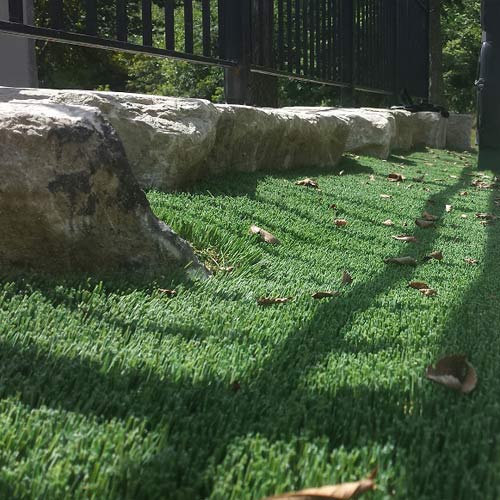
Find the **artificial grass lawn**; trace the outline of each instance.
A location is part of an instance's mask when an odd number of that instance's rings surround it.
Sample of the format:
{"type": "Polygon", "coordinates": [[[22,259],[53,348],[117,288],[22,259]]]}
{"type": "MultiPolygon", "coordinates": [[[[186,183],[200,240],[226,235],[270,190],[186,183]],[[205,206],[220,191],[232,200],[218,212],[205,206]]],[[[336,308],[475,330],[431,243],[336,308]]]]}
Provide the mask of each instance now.
{"type": "Polygon", "coordinates": [[[199,185],[192,193],[148,193],[155,212],[191,241],[211,266],[235,266],[233,272],[219,271],[209,281],[192,283],[164,280],[139,284],[129,275],[100,284],[95,278],[65,280],[30,278],[0,282],[0,497],[97,498],[249,499],[300,488],[358,479],[378,465],[378,490],[366,498],[437,499],[500,499],[500,376],[500,307],[500,225],[481,225],[475,212],[494,212],[496,191],[471,187],[474,157],[429,150],[385,161],[348,157],[332,172],[311,171],[280,174],[236,174],[199,185]],[[424,368],[443,354],[466,353],[480,375],[477,390],[465,396],[423,379],[424,368]],[[269,246],[247,232],[252,222],[270,231],[283,242],[280,246],[269,246]],[[425,209],[441,218],[433,229],[418,229],[413,222],[425,209]],[[420,260],[417,268],[384,264],[383,258],[409,254],[420,260]],[[406,285],[412,279],[426,281],[439,295],[427,298],[406,285]],[[295,296],[291,303],[265,307],[255,304],[260,296],[295,296]],[[315,301],[309,295],[317,290],[340,290],[340,297],[315,301]],[[293,184],[306,175],[317,178],[321,191],[293,184]],[[420,241],[418,245],[394,241],[390,235],[413,233],[420,241]],[[434,250],[443,250],[444,260],[422,263],[422,257],[434,250]],[[386,181],[388,172],[402,172],[408,179],[400,185],[386,181]],[[351,285],[340,285],[344,269],[355,279],[351,285]],[[177,289],[174,299],[158,292],[158,287],[177,289]],[[335,228],[334,217],[348,219],[347,227],[335,228]],[[423,183],[412,182],[419,170],[427,174],[423,183]],[[466,256],[480,260],[477,265],[466,264],[466,256]],[[390,217],[393,228],[380,224],[390,217]],[[380,199],[380,193],[393,195],[389,200],[380,199]],[[338,208],[337,216],[329,206],[334,202],[338,208]]]}

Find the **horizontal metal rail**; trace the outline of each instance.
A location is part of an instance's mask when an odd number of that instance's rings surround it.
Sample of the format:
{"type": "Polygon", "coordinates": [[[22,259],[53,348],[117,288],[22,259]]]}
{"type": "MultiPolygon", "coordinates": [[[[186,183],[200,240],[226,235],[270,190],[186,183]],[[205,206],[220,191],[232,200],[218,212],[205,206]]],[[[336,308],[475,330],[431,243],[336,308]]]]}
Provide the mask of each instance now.
{"type": "Polygon", "coordinates": [[[64,31],[38,27],[5,21],[0,21],[0,32],[35,39],[53,42],[57,42],[99,49],[104,49],[135,54],[146,54],[162,58],[171,58],[181,60],[187,60],[194,63],[213,66],[225,67],[229,68],[238,66],[238,62],[223,59],[219,59],[195,54],[191,54],[149,46],[145,46],[126,42],[64,31]]]}

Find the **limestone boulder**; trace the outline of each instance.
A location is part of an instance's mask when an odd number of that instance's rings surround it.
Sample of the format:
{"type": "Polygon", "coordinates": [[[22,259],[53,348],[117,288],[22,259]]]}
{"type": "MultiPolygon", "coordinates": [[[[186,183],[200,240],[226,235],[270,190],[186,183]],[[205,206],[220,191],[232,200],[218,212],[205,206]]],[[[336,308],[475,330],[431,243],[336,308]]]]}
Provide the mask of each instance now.
{"type": "Polygon", "coordinates": [[[134,178],[121,143],[112,127],[96,108],[69,105],[21,102],[0,104],[0,228],[2,236],[0,240],[0,268],[4,271],[8,269],[29,269],[64,272],[69,271],[99,272],[125,270],[150,270],[159,272],[181,266],[190,266],[191,272],[205,274],[188,244],[154,216],[144,194],[134,178]]]}
{"type": "Polygon", "coordinates": [[[346,151],[354,153],[367,155],[385,159],[389,156],[396,134],[396,122],[394,116],[387,110],[368,108],[340,108],[336,111],[337,115],[347,120],[349,125],[349,132],[346,145],[346,151]]]}
{"type": "Polygon", "coordinates": [[[470,151],[472,148],[472,131],[474,120],[473,114],[458,114],[452,113],[448,119],[446,135],[446,148],[450,150],[461,151],[470,151]]]}
{"type": "Polygon", "coordinates": [[[391,145],[390,147],[391,151],[410,151],[414,145],[413,138],[414,134],[415,122],[416,122],[415,118],[411,112],[404,110],[395,109],[388,112],[394,117],[395,123],[395,133],[392,139],[391,145]]]}
{"type": "Polygon", "coordinates": [[[185,99],[160,96],[112,92],[98,92],[74,90],[20,89],[0,87],[0,102],[14,102],[39,101],[49,104],[83,105],[97,107],[112,125],[122,142],[133,172],[140,186],[145,189],[153,187],[158,189],[171,190],[183,187],[206,175],[206,159],[214,147],[217,125],[220,114],[210,102],[199,99],[185,99]]]}
{"type": "Polygon", "coordinates": [[[429,112],[420,112],[412,113],[413,127],[413,146],[426,146],[438,149],[444,149],[446,145],[446,138],[448,119],[443,117],[440,112],[429,112]]]}
{"type": "Polygon", "coordinates": [[[336,165],[344,151],[348,133],[348,124],[346,120],[329,110],[320,108],[256,108],[239,105],[216,105],[220,115],[218,122],[215,145],[208,161],[210,173],[221,173],[226,171],[284,170],[302,167],[331,167],[336,165]]]}

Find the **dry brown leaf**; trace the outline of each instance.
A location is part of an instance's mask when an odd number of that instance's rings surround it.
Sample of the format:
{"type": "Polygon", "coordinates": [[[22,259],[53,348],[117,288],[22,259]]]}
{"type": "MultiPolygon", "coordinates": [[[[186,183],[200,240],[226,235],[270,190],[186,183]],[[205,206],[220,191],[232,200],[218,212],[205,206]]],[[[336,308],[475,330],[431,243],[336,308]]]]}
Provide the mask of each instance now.
{"type": "Polygon", "coordinates": [[[388,199],[392,198],[392,196],[387,194],[380,194],[380,197],[383,199],[388,199]]]}
{"type": "Polygon", "coordinates": [[[278,245],[280,242],[276,237],[267,231],[253,224],[250,228],[250,233],[254,234],[258,234],[261,238],[261,240],[266,242],[266,243],[278,245]]]}
{"type": "Polygon", "coordinates": [[[489,189],[493,187],[494,185],[495,184],[485,182],[478,179],[476,179],[470,184],[473,186],[477,187],[481,189],[489,189]]]}
{"type": "Polygon", "coordinates": [[[477,218],[487,220],[492,220],[496,219],[496,216],[494,214],[486,213],[476,213],[475,216],[477,218]]]}
{"type": "Polygon", "coordinates": [[[424,260],[430,260],[432,259],[441,260],[443,259],[443,255],[441,251],[435,251],[433,252],[432,252],[428,255],[424,257],[424,260]]]}
{"type": "Polygon", "coordinates": [[[343,271],[342,278],[342,283],[345,284],[350,284],[353,282],[353,278],[352,277],[347,271],[343,271]]]}
{"type": "Polygon", "coordinates": [[[477,373],[473,366],[469,363],[464,355],[452,355],[441,358],[437,363],[435,367],[429,365],[426,370],[426,378],[446,386],[447,387],[465,393],[471,392],[477,386],[477,373]]]}
{"type": "Polygon", "coordinates": [[[337,209],[337,205],[336,204],[332,204],[328,207],[331,209],[335,210],[337,209]]]}
{"type": "Polygon", "coordinates": [[[418,263],[417,262],[413,257],[409,256],[404,256],[402,257],[388,258],[383,260],[386,263],[394,263],[402,265],[415,265],[418,263]]]}
{"type": "Polygon", "coordinates": [[[434,224],[434,222],[420,219],[416,219],[415,222],[416,225],[421,228],[428,228],[433,226],[434,224]]]}
{"type": "Polygon", "coordinates": [[[320,299],[324,298],[333,297],[339,296],[341,294],[337,291],[319,291],[312,294],[312,298],[316,299],[320,299]]]}
{"type": "Polygon", "coordinates": [[[364,493],[376,489],[375,478],[377,472],[376,468],[367,478],[353,482],[349,482],[315,488],[309,488],[295,492],[291,492],[270,497],[263,500],[349,500],[357,498],[364,493]]]}
{"type": "Polygon", "coordinates": [[[397,173],[389,173],[387,179],[391,182],[401,182],[405,180],[407,178],[401,174],[397,173]]]}
{"type": "Polygon", "coordinates": [[[266,306],[269,305],[280,304],[288,302],[292,300],[292,297],[262,297],[257,300],[258,305],[266,306]]]}
{"type": "Polygon", "coordinates": [[[449,177],[452,179],[458,179],[458,176],[450,174],[449,177]]]}
{"type": "Polygon", "coordinates": [[[348,223],[348,221],[344,219],[336,219],[335,218],[334,223],[337,227],[342,227],[347,225],[348,223]]]}
{"type": "Polygon", "coordinates": [[[463,191],[458,194],[461,196],[467,196],[469,193],[467,191],[463,191]]]}
{"type": "Polygon", "coordinates": [[[394,222],[390,219],[388,219],[382,222],[382,224],[386,226],[393,226],[394,224],[394,222]]]}
{"type": "Polygon", "coordinates": [[[338,175],[341,176],[343,175],[345,171],[344,170],[340,170],[342,171],[339,171],[338,175]]]}
{"type": "Polygon", "coordinates": [[[309,178],[306,178],[296,182],[295,184],[298,185],[309,187],[311,187],[317,189],[319,188],[318,182],[314,180],[309,178]]]}
{"type": "Polygon", "coordinates": [[[461,214],[461,218],[466,219],[467,217],[467,215],[465,214],[461,214]]]}
{"type": "Polygon", "coordinates": [[[423,289],[429,289],[429,286],[424,282],[416,281],[412,281],[410,282],[409,283],[409,287],[420,290],[423,289]]]}
{"type": "Polygon", "coordinates": [[[438,217],[426,211],[425,210],[422,214],[422,218],[427,221],[434,221],[438,220],[438,217]]]}
{"type": "Polygon", "coordinates": [[[452,211],[452,205],[445,205],[445,210],[448,214],[449,213],[452,211]]]}
{"type": "Polygon", "coordinates": [[[400,235],[393,235],[392,238],[398,241],[410,242],[414,243],[418,243],[418,239],[416,237],[409,235],[402,234],[400,235]]]}
{"type": "Polygon", "coordinates": [[[478,260],[477,259],[469,258],[465,258],[464,261],[469,264],[474,265],[478,263],[478,260]]]}
{"type": "Polygon", "coordinates": [[[158,291],[160,293],[166,295],[170,297],[174,297],[177,293],[176,290],[159,288],[158,291]]]}
{"type": "Polygon", "coordinates": [[[423,288],[418,290],[425,296],[433,296],[437,295],[437,291],[433,289],[427,288],[423,288]]]}
{"type": "Polygon", "coordinates": [[[373,174],[369,176],[369,180],[371,181],[375,181],[376,180],[375,178],[375,174],[374,176],[373,174]]]}

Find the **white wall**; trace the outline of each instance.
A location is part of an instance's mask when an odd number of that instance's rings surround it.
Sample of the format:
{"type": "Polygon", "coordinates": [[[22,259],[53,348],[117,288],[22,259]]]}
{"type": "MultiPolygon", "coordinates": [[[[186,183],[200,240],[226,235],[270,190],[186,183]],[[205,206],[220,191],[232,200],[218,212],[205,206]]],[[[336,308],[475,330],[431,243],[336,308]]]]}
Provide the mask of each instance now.
{"type": "MultiPolygon", "coordinates": [[[[27,87],[37,87],[38,83],[35,54],[35,45],[34,41],[27,38],[10,35],[0,34],[0,85],[6,86],[27,87]]],[[[23,0],[23,7],[25,22],[30,25],[33,20],[33,0],[23,0]]],[[[8,8],[8,0],[0,0],[0,19],[9,21],[8,8]]]]}

